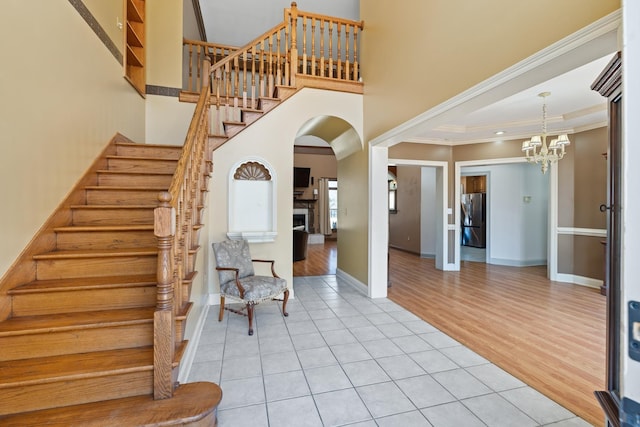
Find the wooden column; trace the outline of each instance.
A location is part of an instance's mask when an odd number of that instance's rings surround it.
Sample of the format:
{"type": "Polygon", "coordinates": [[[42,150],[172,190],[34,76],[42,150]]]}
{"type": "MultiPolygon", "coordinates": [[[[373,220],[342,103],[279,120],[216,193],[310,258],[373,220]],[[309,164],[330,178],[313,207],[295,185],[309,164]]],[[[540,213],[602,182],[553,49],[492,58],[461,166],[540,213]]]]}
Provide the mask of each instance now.
{"type": "Polygon", "coordinates": [[[172,242],[175,231],[175,210],[170,206],[171,196],[167,191],[159,194],[159,205],[154,211],[154,233],[158,240],[157,291],[157,303],[154,315],[154,399],[164,399],[172,397],[173,391],[172,364],[174,357],[174,343],[175,331],[173,311],[174,282],[172,248],[172,242]]]}

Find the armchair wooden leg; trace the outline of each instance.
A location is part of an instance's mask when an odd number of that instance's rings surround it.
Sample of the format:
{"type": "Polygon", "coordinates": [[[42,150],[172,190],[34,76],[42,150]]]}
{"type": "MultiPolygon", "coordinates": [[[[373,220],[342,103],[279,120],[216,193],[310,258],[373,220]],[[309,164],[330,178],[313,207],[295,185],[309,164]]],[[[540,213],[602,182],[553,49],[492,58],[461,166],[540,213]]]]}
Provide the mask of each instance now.
{"type": "Polygon", "coordinates": [[[252,336],[254,331],[252,326],[254,309],[254,305],[248,303],[247,306],[247,313],[249,324],[249,326],[248,335],[252,336]]]}
{"type": "Polygon", "coordinates": [[[283,314],[286,318],[288,315],[288,314],[286,310],[286,306],[288,299],[289,295],[289,291],[288,289],[284,291],[283,308],[283,314]]]}
{"type": "Polygon", "coordinates": [[[224,312],[225,298],[226,297],[222,296],[220,298],[220,306],[219,317],[219,321],[221,321],[223,320],[224,312]]]}

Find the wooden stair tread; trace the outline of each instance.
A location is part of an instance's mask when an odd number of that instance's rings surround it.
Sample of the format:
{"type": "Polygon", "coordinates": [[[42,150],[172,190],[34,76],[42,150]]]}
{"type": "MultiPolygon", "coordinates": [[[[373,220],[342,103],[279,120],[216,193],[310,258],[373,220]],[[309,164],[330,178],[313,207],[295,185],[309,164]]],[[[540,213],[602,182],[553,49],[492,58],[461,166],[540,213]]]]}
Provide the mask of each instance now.
{"type": "Polygon", "coordinates": [[[91,427],[104,426],[177,426],[201,420],[212,419],[205,425],[212,425],[215,418],[215,410],[222,397],[222,391],[219,386],[213,383],[199,382],[179,385],[171,399],[153,400],[153,396],[139,396],[64,407],[31,412],[27,413],[0,417],[0,423],[17,427],[24,427],[38,425],[45,425],[52,427],[87,426],[91,427]]]}
{"type": "Polygon", "coordinates": [[[69,232],[90,231],[94,231],[98,232],[103,231],[153,231],[155,227],[151,224],[142,224],[138,225],[110,225],[88,226],[66,226],[53,228],[55,232],[69,232]]]}
{"type": "Polygon", "coordinates": [[[64,279],[42,280],[37,280],[17,287],[8,291],[8,295],[15,295],[42,292],[50,292],[80,290],[130,287],[151,286],[157,285],[157,279],[155,275],[142,275],[134,276],[131,275],[127,276],[114,276],[88,277],[64,279]]]}
{"type": "Polygon", "coordinates": [[[34,255],[34,260],[70,259],[74,259],[106,257],[143,256],[157,255],[158,249],[154,247],[150,247],[148,248],[129,248],[107,249],[85,250],[67,250],[55,251],[34,255]]]}
{"type": "Polygon", "coordinates": [[[133,187],[117,186],[86,186],[85,189],[88,190],[105,190],[128,191],[148,191],[150,192],[155,191],[159,192],[160,191],[167,191],[168,189],[167,187],[163,186],[152,187],[152,186],[133,187]]]}
{"type": "Polygon", "coordinates": [[[24,386],[36,383],[73,380],[74,379],[96,377],[111,374],[118,374],[127,372],[153,369],[153,346],[133,348],[53,356],[28,359],[4,361],[0,362],[0,371],[2,375],[0,382],[0,389],[12,386],[24,386]]]}
{"type": "Polygon", "coordinates": [[[244,122],[240,121],[223,121],[223,124],[228,125],[244,126],[248,125],[244,122]]]}
{"type": "Polygon", "coordinates": [[[110,205],[104,204],[105,205],[99,204],[89,205],[71,205],[69,209],[94,209],[98,210],[103,209],[125,209],[123,210],[130,209],[155,209],[158,205],[120,205],[114,204],[110,205]]]}
{"type": "Polygon", "coordinates": [[[154,148],[164,148],[168,149],[181,151],[183,147],[184,146],[178,145],[153,144],[149,144],[145,143],[143,144],[139,143],[119,142],[115,142],[116,146],[125,146],[137,148],[145,147],[154,148]]]}
{"type": "Polygon", "coordinates": [[[264,110],[260,109],[257,109],[249,107],[239,107],[242,112],[259,113],[264,114],[264,110]]]}
{"type": "Polygon", "coordinates": [[[142,175],[165,176],[172,176],[173,173],[164,172],[160,172],[148,171],[150,172],[142,171],[138,171],[116,170],[105,170],[99,170],[95,172],[102,174],[125,175],[142,175]]]}
{"type": "Polygon", "coordinates": [[[10,318],[0,323],[0,337],[27,334],[44,333],[63,330],[70,330],[82,328],[92,328],[119,325],[134,324],[152,322],[155,307],[145,307],[139,308],[83,312],[56,314],[51,314],[39,316],[34,316],[16,317],[10,318]]]}
{"type": "Polygon", "coordinates": [[[172,162],[177,163],[178,159],[167,158],[157,157],[152,157],[132,156],[112,155],[108,155],[104,157],[109,160],[117,159],[118,160],[146,160],[151,161],[172,162]]]}

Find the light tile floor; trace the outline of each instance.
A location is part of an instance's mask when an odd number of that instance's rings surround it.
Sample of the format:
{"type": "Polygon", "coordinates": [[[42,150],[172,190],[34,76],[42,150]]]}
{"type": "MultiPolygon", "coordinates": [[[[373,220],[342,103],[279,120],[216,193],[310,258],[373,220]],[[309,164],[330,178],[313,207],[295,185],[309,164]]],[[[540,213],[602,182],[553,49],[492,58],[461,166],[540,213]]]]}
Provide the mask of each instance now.
{"type": "Polygon", "coordinates": [[[247,318],[226,311],[223,322],[217,320],[217,306],[210,309],[189,376],[189,381],[210,381],[220,384],[224,396],[218,410],[219,427],[226,427],[381,426],[488,427],[517,426],[585,427],[589,424],[388,299],[370,299],[334,276],[296,277],[294,283],[295,298],[288,302],[289,318],[281,316],[281,304],[273,301],[256,306],[253,337],[247,335],[247,318]]]}

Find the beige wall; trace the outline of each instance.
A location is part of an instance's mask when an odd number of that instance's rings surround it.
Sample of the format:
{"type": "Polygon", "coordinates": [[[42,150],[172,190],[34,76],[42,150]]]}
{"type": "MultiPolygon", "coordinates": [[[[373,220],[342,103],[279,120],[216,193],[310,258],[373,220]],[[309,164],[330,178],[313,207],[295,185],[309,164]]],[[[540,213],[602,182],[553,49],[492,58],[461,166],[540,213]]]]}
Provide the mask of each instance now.
{"type": "Polygon", "coordinates": [[[397,213],[389,214],[389,245],[393,247],[414,253],[421,254],[420,239],[421,228],[420,226],[421,204],[421,166],[397,166],[397,213]]]}
{"type": "MultiPolygon", "coordinates": [[[[347,93],[307,89],[303,89],[271,112],[264,120],[259,120],[234,137],[233,143],[223,145],[213,153],[214,168],[210,187],[220,189],[209,193],[207,220],[208,228],[206,254],[208,267],[205,274],[210,293],[218,293],[219,289],[214,257],[209,243],[225,240],[228,229],[228,198],[229,172],[236,163],[248,158],[261,159],[271,165],[275,171],[277,206],[277,236],[274,242],[251,244],[252,255],[256,258],[275,259],[277,273],[287,280],[291,288],[293,275],[292,245],[292,216],[293,212],[292,199],[294,154],[293,144],[300,127],[309,120],[315,117],[331,114],[354,124],[355,129],[360,135],[362,125],[361,106],[362,96],[347,93]]],[[[348,209],[348,214],[345,218],[352,219],[351,203],[344,201],[344,209],[348,209]]],[[[340,230],[340,237],[339,241],[343,240],[343,217],[339,216],[340,230]]],[[[338,176],[342,180],[342,170],[338,164],[338,176]]],[[[342,186],[339,193],[339,206],[342,206],[341,192],[342,186]]],[[[348,237],[348,221],[345,221],[346,232],[348,237]]],[[[366,261],[366,249],[364,255],[366,261]]]]}
{"type": "Polygon", "coordinates": [[[368,248],[368,231],[369,204],[368,190],[369,186],[368,167],[368,144],[365,144],[363,151],[354,154],[338,162],[338,175],[340,182],[340,186],[338,194],[338,219],[339,227],[338,250],[338,268],[364,284],[368,286],[368,269],[369,265],[368,248]]]}
{"type": "Polygon", "coordinates": [[[3,62],[0,81],[2,100],[0,104],[0,127],[2,138],[0,146],[0,167],[4,184],[0,189],[0,198],[6,207],[1,212],[0,274],[4,273],[40,227],[115,133],[120,132],[134,140],[144,141],[144,101],[123,77],[123,68],[68,1],[54,2],[47,0],[33,0],[29,2],[6,2],[2,4],[4,23],[0,29],[0,38],[3,42],[3,62]]]}
{"type": "Polygon", "coordinates": [[[123,0],[82,0],[83,3],[91,13],[121,53],[124,51],[124,34],[123,29],[126,25],[124,22],[123,0]],[[118,23],[122,24],[123,28],[119,28],[118,23]]]}
{"type": "Polygon", "coordinates": [[[146,68],[147,84],[175,88],[182,88],[182,46],[183,34],[182,30],[183,16],[183,6],[181,1],[160,1],[146,0],[146,68]]]}
{"type": "MultiPolygon", "coordinates": [[[[599,205],[607,202],[607,164],[605,155],[608,145],[607,127],[592,130],[571,135],[572,144],[568,148],[567,156],[558,164],[558,226],[571,229],[606,230],[606,214],[599,211],[599,205]]],[[[559,236],[559,249],[558,272],[596,279],[603,279],[604,273],[605,252],[602,243],[604,237],[568,234],[559,236]]]]}

